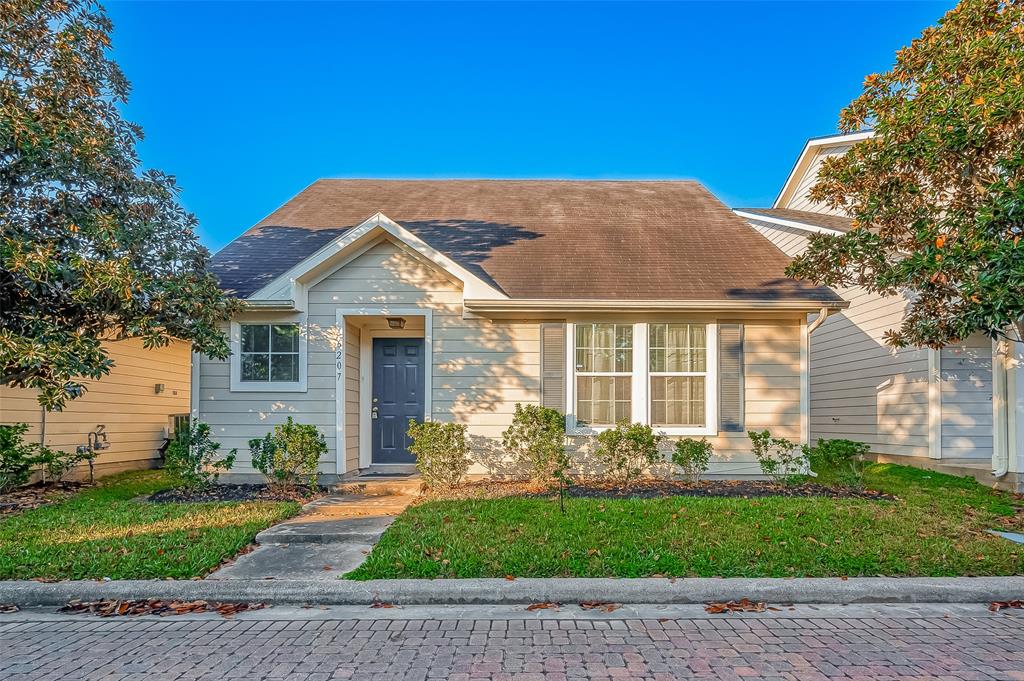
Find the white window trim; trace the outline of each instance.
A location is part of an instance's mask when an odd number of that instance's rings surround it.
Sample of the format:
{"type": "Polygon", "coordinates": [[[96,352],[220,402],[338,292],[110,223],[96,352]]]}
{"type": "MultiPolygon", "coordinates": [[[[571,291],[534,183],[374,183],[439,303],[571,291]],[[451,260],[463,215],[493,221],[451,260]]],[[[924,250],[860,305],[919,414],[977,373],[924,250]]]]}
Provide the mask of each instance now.
{"type": "Polygon", "coordinates": [[[230,369],[230,392],[307,392],[307,383],[308,327],[305,314],[297,318],[293,316],[279,318],[232,321],[230,325],[230,344],[231,348],[230,369]],[[299,328],[299,381],[241,381],[241,328],[242,324],[297,324],[299,328]]]}
{"type": "MultiPolygon", "coordinates": [[[[650,382],[648,325],[652,323],[679,323],[702,324],[706,326],[707,361],[706,372],[683,372],[706,376],[705,387],[705,425],[682,427],[676,426],[655,428],[657,433],[670,436],[697,436],[718,435],[718,359],[717,346],[718,326],[716,321],[659,320],[653,319],[633,324],[632,421],[636,423],[650,424],[649,386],[650,382]]],[[[575,411],[576,383],[577,373],[575,367],[576,333],[576,323],[566,323],[566,431],[568,436],[596,435],[610,426],[589,426],[577,425],[575,411]]]]}

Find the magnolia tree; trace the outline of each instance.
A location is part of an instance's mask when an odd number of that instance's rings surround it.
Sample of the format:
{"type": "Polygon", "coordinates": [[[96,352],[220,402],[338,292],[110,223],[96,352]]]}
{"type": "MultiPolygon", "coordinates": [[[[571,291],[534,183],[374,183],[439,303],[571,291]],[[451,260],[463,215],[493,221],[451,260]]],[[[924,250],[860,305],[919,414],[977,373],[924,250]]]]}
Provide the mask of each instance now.
{"type": "Polygon", "coordinates": [[[228,344],[216,324],[235,309],[238,303],[224,297],[206,267],[209,252],[197,242],[194,217],[181,208],[174,179],[158,171],[141,172],[135,146],[142,136],[140,128],[122,119],[117,108],[125,102],[130,88],[118,66],[109,57],[111,24],[100,6],[79,0],[14,0],[0,4],[0,333],[0,381],[5,385],[39,388],[41,404],[52,409],[83,393],[81,378],[100,379],[113,365],[100,342],[137,337],[148,347],[164,346],[174,337],[193,342],[195,349],[217,358],[228,356],[228,344]]]}
{"type": "Polygon", "coordinates": [[[910,303],[901,327],[886,332],[888,345],[940,347],[980,331],[994,337],[1022,339],[1024,308],[1024,101],[1024,0],[965,0],[900,52],[891,71],[866,77],[862,94],[841,112],[840,127],[845,133],[871,128],[875,134],[825,162],[810,196],[854,217],[854,229],[842,236],[814,236],[806,253],[796,258],[786,272],[790,276],[833,286],[857,285],[884,295],[907,293],[910,303]]]}

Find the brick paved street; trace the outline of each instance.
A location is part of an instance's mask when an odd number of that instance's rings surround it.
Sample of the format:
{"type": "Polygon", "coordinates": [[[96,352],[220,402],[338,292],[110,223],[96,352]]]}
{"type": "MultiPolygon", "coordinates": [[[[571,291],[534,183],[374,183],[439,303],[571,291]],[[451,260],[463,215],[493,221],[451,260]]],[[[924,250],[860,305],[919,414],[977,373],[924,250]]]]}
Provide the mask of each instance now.
{"type": "Polygon", "coordinates": [[[226,620],[216,616],[116,619],[25,612],[0,616],[0,680],[81,679],[169,681],[173,679],[279,679],[283,681],[326,681],[330,679],[512,679],[516,680],[713,678],[718,679],[1024,679],[1024,620],[1016,613],[989,615],[982,606],[925,606],[919,610],[871,606],[801,608],[776,614],[706,616],[699,607],[625,607],[611,614],[584,612],[574,605],[557,612],[527,613],[521,608],[398,608],[386,610],[270,608],[226,620]]]}

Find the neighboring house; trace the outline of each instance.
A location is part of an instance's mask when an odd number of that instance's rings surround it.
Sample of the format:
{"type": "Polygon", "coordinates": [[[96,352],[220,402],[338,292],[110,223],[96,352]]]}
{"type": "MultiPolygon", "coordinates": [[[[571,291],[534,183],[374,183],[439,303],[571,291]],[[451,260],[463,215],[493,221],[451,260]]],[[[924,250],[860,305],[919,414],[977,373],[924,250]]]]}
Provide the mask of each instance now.
{"type": "MultiPolygon", "coordinates": [[[[893,350],[884,344],[883,332],[900,324],[908,301],[902,296],[882,297],[858,288],[837,291],[852,304],[846,311],[828,317],[815,334],[811,350],[811,438],[847,438],[868,443],[881,460],[892,460],[973,475],[986,482],[1019,487],[1024,476],[1024,370],[1021,366],[1021,344],[995,343],[981,333],[940,351],[911,348],[893,350]]],[[[870,136],[870,132],[811,139],[806,144],[772,208],[742,208],[735,211],[790,257],[802,253],[814,233],[839,234],[849,231],[853,221],[829,207],[811,200],[807,193],[815,183],[824,158],[844,153],[857,141],[870,136]]]]}
{"type": "MultiPolygon", "coordinates": [[[[28,434],[29,441],[40,442],[45,433],[44,443],[52,449],[73,452],[80,446],[88,446],[92,432],[92,439],[109,444],[108,448],[97,450],[94,462],[96,475],[103,475],[124,470],[152,468],[160,464],[160,448],[164,444],[171,421],[175,416],[188,417],[190,401],[190,344],[176,341],[167,347],[146,350],[138,338],[106,344],[106,348],[115,365],[109,374],[98,381],[88,380],[82,381],[88,389],[84,396],[68,402],[62,411],[44,411],[39,404],[34,390],[0,387],[0,423],[28,423],[31,427],[28,434]]],[[[73,471],[74,477],[86,476],[89,468],[83,465],[73,471]]]]}
{"type": "Polygon", "coordinates": [[[320,469],[331,476],[353,476],[365,471],[405,471],[413,461],[405,434],[409,418],[468,424],[475,463],[470,473],[507,472],[499,441],[518,403],[541,403],[565,412],[573,448],[587,445],[596,432],[620,420],[647,423],[672,436],[707,436],[714,444],[713,476],[759,475],[745,430],[769,428],[774,434],[805,442],[808,434],[808,312],[841,309],[848,304],[829,289],[787,280],[781,274],[789,259],[696,182],[320,180],[217,253],[211,264],[224,289],[246,300],[248,309],[230,323],[231,361],[194,357],[192,415],[209,424],[224,448],[239,448],[233,477],[251,474],[247,441],[291,417],[320,427],[330,447],[320,469]]]}

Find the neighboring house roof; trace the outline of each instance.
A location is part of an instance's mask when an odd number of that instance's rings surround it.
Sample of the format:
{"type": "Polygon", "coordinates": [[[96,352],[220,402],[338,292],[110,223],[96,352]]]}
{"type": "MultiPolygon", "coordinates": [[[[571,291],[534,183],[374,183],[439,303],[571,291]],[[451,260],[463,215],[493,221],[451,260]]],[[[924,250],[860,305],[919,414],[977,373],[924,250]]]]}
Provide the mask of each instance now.
{"type": "Polygon", "coordinates": [[[806,175],[808,168],[816,157],[822,150],[832,147],[842,147],[851,145],[859,141],[873,136],[874,131],[868,130],[860,132],[822,136],[808,139],[789,174],[773,205],[773,209],[783,207],[793,198],[793,194],[798,191],[801,179],[806,175]]]}
{"type": "Polygon", "coordinates": [[[782,208],[737,208],[733,210],[742,213],[759,215],[767,218],[805,225],[845,233],[851,230],[853,226],[853,220],[850,218],[808,211],[782,208]]]}
{"type": "Polygon", "coordinates": [[[514,299],[647,300],[704,301],[708,300],[842,302],[832,290],[788,279],[782,273],[790,259],[695,181],[410,180],[319,180],[224,248],[212,259],[211,267],[225,289],[241,297],[248,297],[378,211],[476,276],[514,299]]]}

